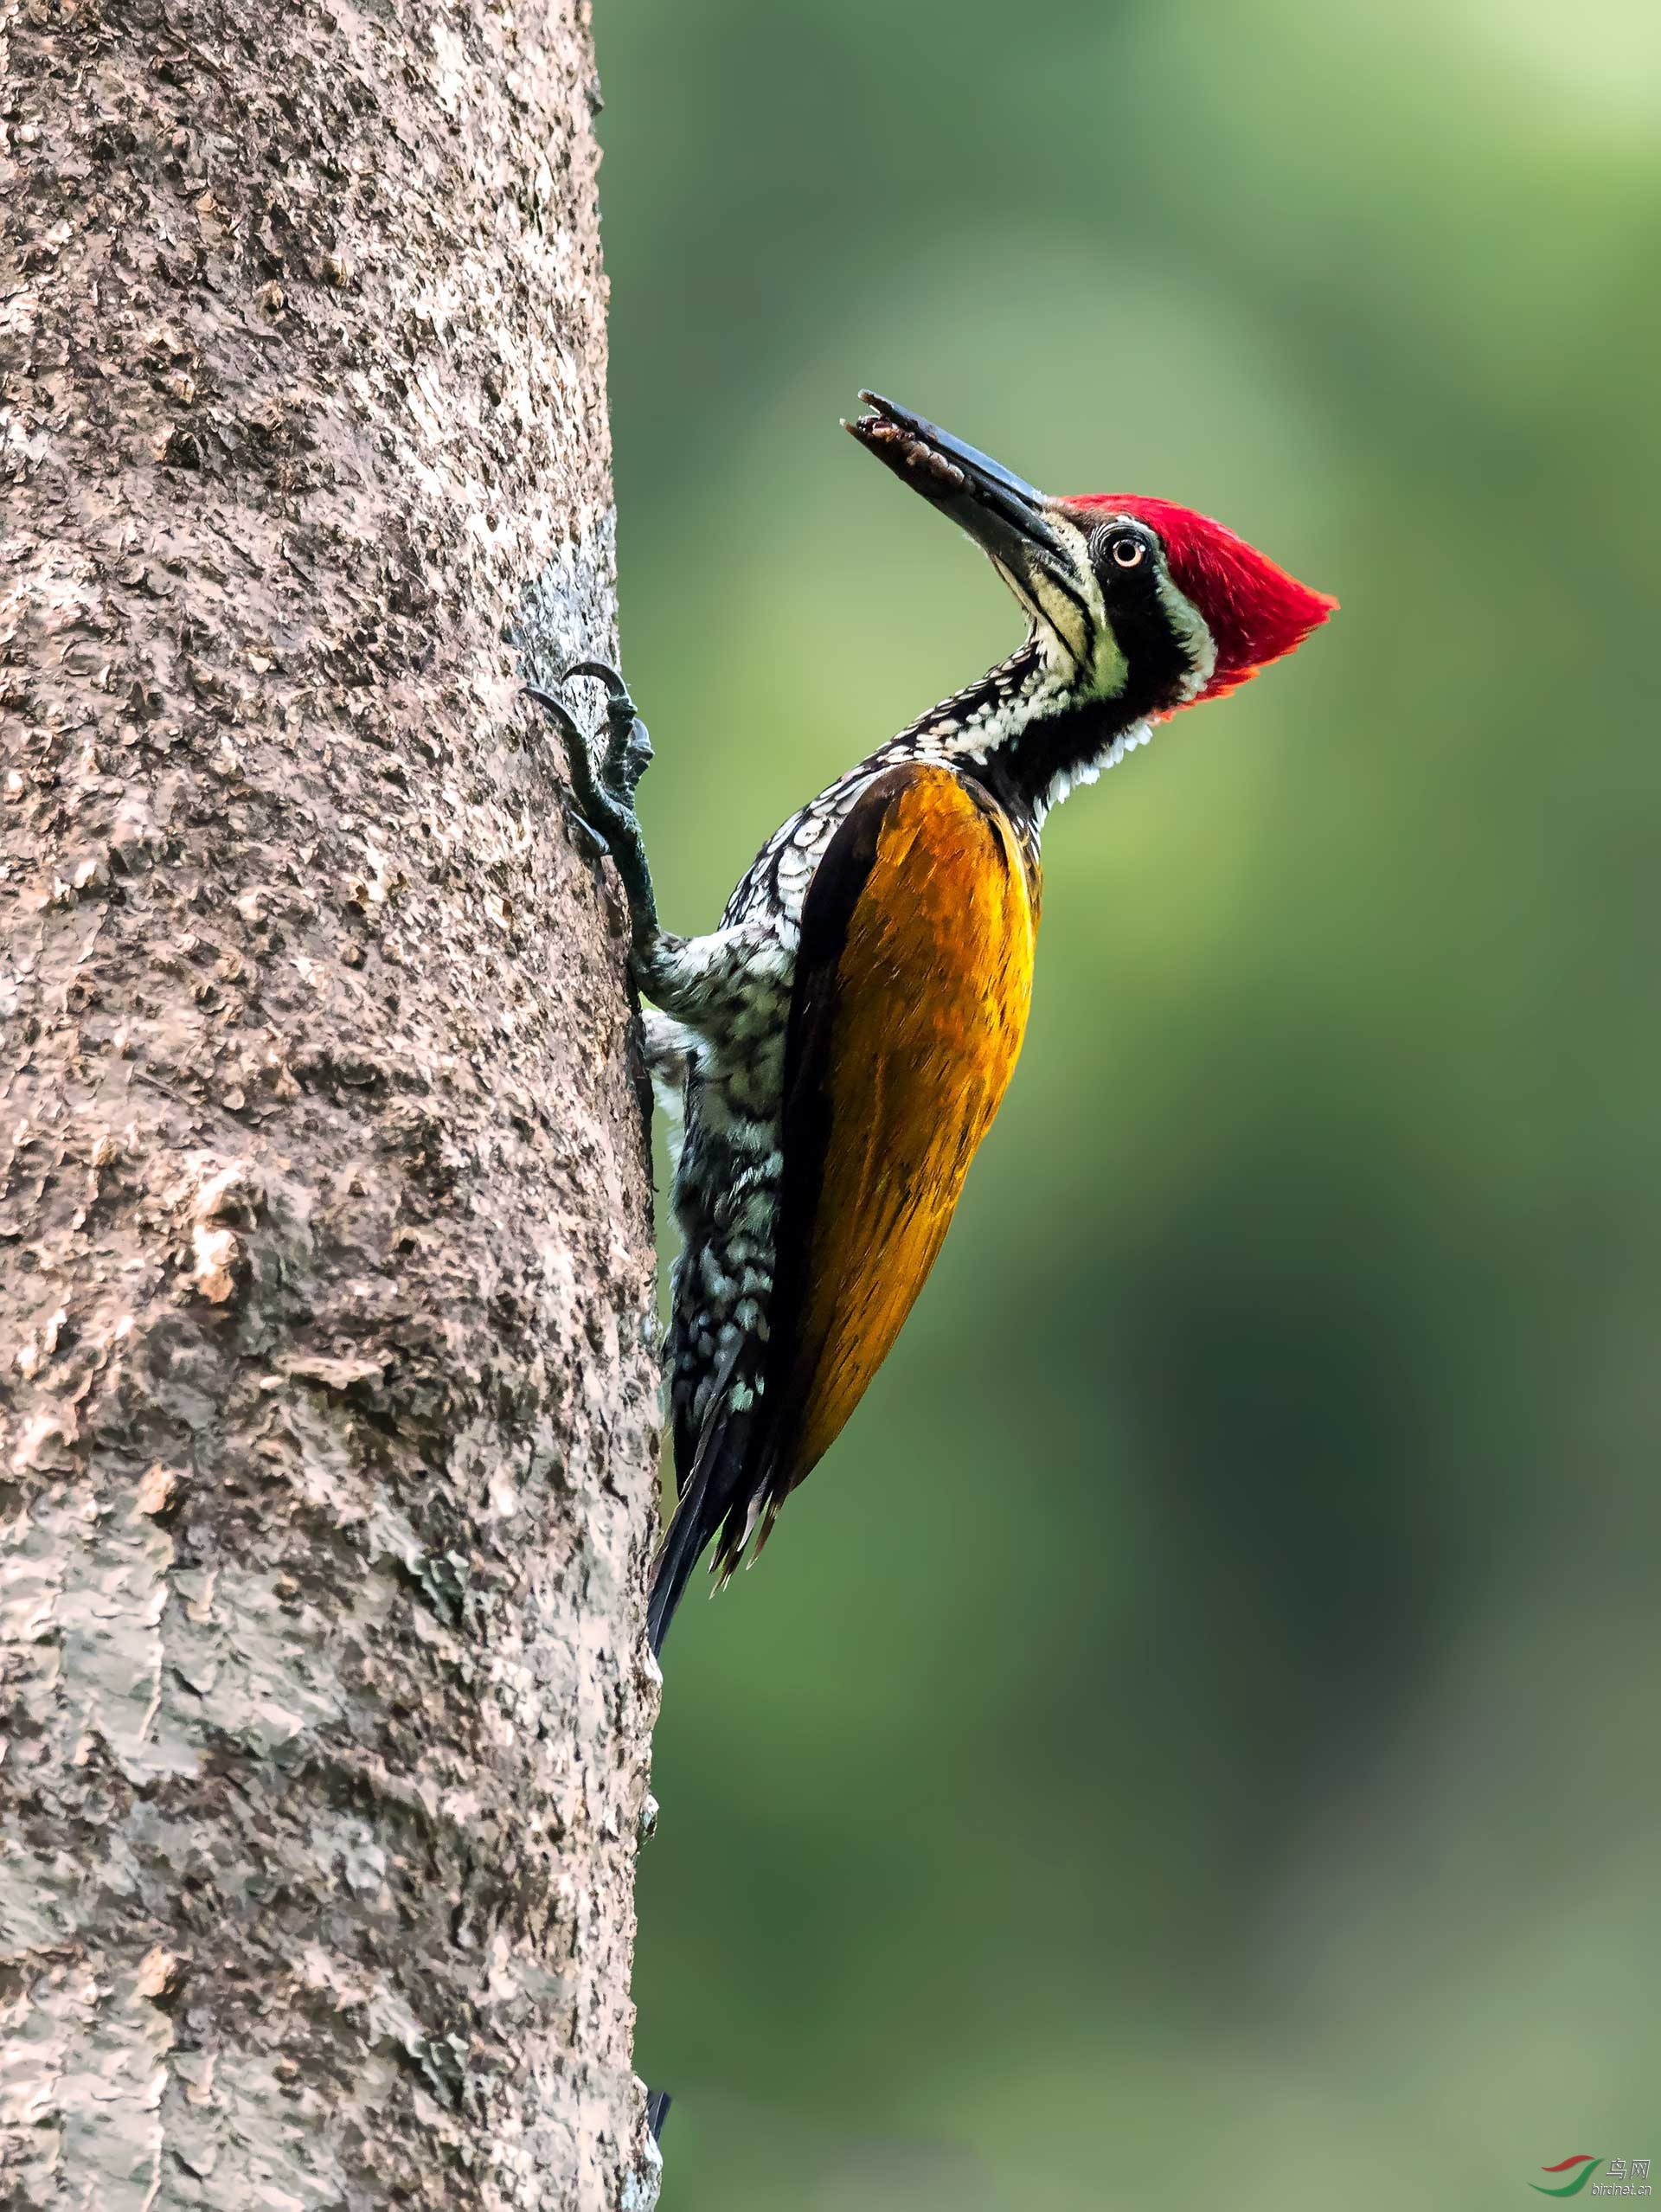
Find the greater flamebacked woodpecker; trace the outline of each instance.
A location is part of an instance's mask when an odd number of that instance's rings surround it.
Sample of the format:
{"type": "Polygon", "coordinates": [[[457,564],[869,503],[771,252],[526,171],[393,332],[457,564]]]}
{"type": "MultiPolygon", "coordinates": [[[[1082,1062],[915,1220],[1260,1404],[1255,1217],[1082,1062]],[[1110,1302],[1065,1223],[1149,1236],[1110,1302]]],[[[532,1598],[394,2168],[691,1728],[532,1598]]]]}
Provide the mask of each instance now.
{"type": "Polygon", "coordinates": [[[621,678],[597,663],[565,671],[606,683],[607,739],[599,762],[559,696],[535,693],[563,730],[580,819],[617,862],[632,910],[632,950],[655,1076],[683,1090],[684,1133],[672,1195],[683,1242],[674,1272],[668,1350],[678,1503],[656,1565],[648,1623],[656,1652],[697,1558],[713,1541],[723,1579],[838,1434],[895,1339],[940,1247],[972,1158],[1001,1103],[1027,1024],[1040,894],[1040,836],[1048,812],[1074,787],[1116,764],[1177,710],[1224,694],[1300,643],[1335,607],[1216,522],[1158,498],[1115,495],[1049,498],[990,458],[888,401],[862,394],[870,411],[848,426],[856,439],[983,547],[1028,618],[1025,640],[1010,657],[870,753],[777,830],[737,888],[715,933],[685,939],[660,929],[632,797],[651,750],[621,678]]]}

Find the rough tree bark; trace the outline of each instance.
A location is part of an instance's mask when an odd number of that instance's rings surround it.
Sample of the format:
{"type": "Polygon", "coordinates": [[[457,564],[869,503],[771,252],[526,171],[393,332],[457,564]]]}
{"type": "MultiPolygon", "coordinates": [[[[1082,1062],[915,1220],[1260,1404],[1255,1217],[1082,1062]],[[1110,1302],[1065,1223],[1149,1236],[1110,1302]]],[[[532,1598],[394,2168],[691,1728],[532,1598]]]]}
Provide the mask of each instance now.
{"type": "Polygon", "coordinates": [[[0,1617],[6,1639],[0,1916],[3,2203],[54,2208],[613,2207],[650,2203],[656,2170],[629,2057],[632,1871],[657,1679],[640,1656],[642,1557],[651,1529],[656,1408],[647,1164],[616,904],[566,831],[554,758],[517,681],[613,643],[612,534],[587,6],[567,0],[20,0],[4,25],[3,527],[0,1228],[0,1617]]]}

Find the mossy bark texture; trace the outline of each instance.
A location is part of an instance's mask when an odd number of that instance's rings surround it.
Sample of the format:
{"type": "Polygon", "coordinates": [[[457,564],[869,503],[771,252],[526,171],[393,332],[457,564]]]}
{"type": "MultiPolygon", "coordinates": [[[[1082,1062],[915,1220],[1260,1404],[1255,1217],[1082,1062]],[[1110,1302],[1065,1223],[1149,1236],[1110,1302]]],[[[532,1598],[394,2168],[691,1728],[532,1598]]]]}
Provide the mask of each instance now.
{"type": "Polygon", "coordinates": [[[0,7],[0,2202],[79,2212],[648,2205],[656,2174],[631,2061],[632,1880],[657,1679],[641,1656],[643,1557],[653,1525],[656,1408],[647,1158],[616,900],[567,833],[558,764],[518,683],[615,641],[590,27],[574,0],[17,0],[0,7]]]}

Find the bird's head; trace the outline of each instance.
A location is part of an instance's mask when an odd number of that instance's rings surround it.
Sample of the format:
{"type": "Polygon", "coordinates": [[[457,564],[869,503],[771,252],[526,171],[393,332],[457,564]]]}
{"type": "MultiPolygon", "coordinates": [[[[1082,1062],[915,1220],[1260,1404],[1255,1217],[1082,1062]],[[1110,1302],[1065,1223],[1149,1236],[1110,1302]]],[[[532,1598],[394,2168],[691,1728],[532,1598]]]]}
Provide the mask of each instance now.
{"type": "Polygon", "coordinates": [[[1183,507],[1158,498],[1121,494],[1048,497],[989,458],[887,400],[863,392],[869,413],[847,426],[859,441],[966,532],[987,554],[1029,619],[1039,680],[1052,699],[1081,706],[1119,704],[1125,724],[1147,721],[1234,689],[1296,646],[1336,608],[1337,600],[1305,587],[1223,525],[1183,507]]]}

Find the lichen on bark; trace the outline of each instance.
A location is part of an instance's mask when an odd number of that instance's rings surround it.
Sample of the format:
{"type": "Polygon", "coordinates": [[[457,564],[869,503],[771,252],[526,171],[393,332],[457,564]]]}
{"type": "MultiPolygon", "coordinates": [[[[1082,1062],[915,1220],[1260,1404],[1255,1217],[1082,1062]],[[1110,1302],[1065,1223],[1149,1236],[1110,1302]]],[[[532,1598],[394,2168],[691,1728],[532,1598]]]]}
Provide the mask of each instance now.
{"type": "Polygon", "coordinates": [[[0,13],[0,1615],[6,1709],[0,1775],[0,2195],[19,2207],[606,2207],[651,2202],[656,2170],[630,2059],[633,1856],[657,1685],[640,1651],[642,1557],[652,1528],[657,1407],[648,1170],[619,911],[565,827],[557,766],[517,685],[615,642],[611,504],[587,10],[569,0],[25,0],[0,13]]]}

